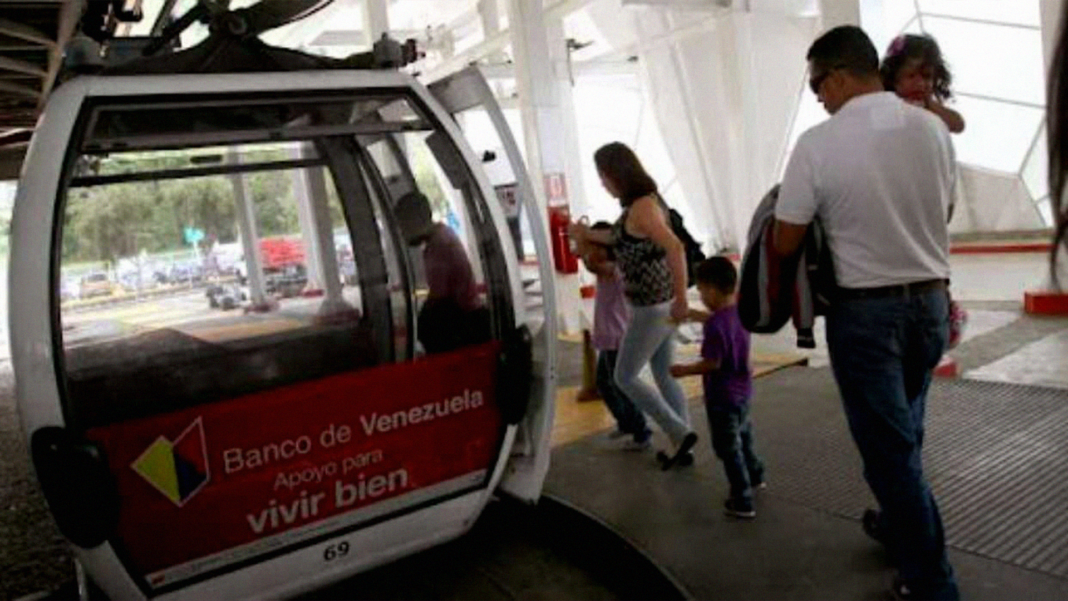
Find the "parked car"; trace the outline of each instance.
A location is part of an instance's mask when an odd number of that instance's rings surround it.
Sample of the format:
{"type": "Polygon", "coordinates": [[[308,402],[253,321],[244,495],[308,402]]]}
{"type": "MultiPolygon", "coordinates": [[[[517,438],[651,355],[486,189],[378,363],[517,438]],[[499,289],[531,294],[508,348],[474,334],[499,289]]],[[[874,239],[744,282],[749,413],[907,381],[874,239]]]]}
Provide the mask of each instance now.
{"type": "Polygon", "coordinates": [[[188,263],[177,263],[171,267],[170,273],[168,274],[170,283],[179,284],[196,284],[204,281],[204,270],[202,266],[195,263],[190,262],[188,263]]]}
{"type": "Polygon", "coordinates": [[[86,299],[102,296],[111,296],[114,290],[114,285],[105,272],[93,272],[83,276],[80,283],[79,298],[86,299]]]}
{"type": "Polygon", "coordinates": [[[220,275],[237,275],[238,271],[238,264],[243,262],[243,251],[240,243],[229,243],[225,244],[219,244],[211,251],[217,268],[220,275]]]}
{"type": "Polygon", "coordinates": [[[119,273],[119,282],[123,288],[129,291],[144,290],[156,287],[159,283],[154,274],[149,268],[142,268],[139,273],[136,269],[119,273]]]}
{"type": "Polygon", "coordinates": [[[170,283],[170,279],[168,273],[166,269],[162,267],[157,268],[153,269],[151,277],[154,282],[158,285],[164,285],[170,283]]]}
{"type": "Polygon", "coordinates": [[[241,285],[231,283],[222,285],[218,284],[209,285],[206,292],[210,308],[216,308],[224,310],[230,310],[236,308],[242,303],[248,300],[249,296],[245,289],[241,285]]]}
{"type": "Polygon", "coordinates": [[[280,267],[264,270],[264,289],[269,294],[276,294],[283,298],[298,297],[307,285],[308,281],[306,269],[303,264],[291,264],[280,267]]]}

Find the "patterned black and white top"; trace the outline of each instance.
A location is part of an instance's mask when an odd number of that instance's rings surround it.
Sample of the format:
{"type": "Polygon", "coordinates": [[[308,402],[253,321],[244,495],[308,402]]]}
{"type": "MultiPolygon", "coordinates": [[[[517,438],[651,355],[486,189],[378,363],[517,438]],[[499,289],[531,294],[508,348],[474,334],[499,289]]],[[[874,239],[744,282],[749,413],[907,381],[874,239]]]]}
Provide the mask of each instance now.
{"type": "Polygon", "coordinates": [[[618,265],[624,276],[625,294],[634,306],[649,306],[666,302],[674,298],[674,288],[673,275],[669,266],[665,250],[650,239],[637,238],[627,233],[624,226],[629,212],[628,207],[613,227],[614,251],[618,265]]]}

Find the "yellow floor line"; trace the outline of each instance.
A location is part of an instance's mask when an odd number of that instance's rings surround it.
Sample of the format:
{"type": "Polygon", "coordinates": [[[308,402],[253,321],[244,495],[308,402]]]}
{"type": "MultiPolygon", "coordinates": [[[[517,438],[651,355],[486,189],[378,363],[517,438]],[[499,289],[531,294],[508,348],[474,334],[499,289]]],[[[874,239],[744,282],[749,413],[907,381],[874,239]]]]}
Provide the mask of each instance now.
{"type": "MultiPolygon", "coordinates": [[[[562,386],[557,388],[556,395],[555,417],[552,434],[552,446],[562,445],[614,427],[615,423],[602,401],[598,400],[581,402],[577,400],[579,388],[575,386],[562,386]]],[[[808,364],[806,358],[793,355],[761,355],[752,357],[754,378],[759,378],[789,367],[808,364]]],[[[680,383],[688,399],[694,399],[703,394],[700,376],[681,379],[680,383]]]]}
{"type": "Polygon", "coordinates": [[[582,343],[583,339],[581,333],[573,334],[569,334],[559,333],[557,338],[561,341],[569,342],[574,343],[582,343]]]}

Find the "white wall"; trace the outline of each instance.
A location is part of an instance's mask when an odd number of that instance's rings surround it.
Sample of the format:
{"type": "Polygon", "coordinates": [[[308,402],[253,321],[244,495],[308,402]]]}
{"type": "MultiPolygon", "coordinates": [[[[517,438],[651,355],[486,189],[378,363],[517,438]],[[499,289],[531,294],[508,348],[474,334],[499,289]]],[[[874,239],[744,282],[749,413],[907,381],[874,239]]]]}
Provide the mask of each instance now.
{"type": "MultiPolygon", "coordinates": [[[[620,0],[600,0],[586,9],[605,40],[615,49],[629,49],[639,60],[643,96],[662,137],[664,150],[673,167],[679,190],[668,193],[669,200],[686,218],[689,229],[707,250],[743,247],[751,214],[761,196],[775,181],[805,77],[804,53],[817,31],[817,13],[813,0],[782,2],[755,0],[749,13],[725,11],[714,13],[643,7],[622,7],[620,0]]],[[[638,149],[645,163],[650,163],[649,151],[638,149]]]]}

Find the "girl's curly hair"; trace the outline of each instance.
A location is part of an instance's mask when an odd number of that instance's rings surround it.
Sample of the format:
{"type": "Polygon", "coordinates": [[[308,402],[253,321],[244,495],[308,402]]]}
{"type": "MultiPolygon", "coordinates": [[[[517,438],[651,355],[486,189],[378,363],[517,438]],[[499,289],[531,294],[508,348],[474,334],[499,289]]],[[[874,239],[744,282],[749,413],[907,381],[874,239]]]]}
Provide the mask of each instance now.
{"type": "Polygon", "coordinates": [[[894,39],[889,46],[880,69],[880,73],[885,90],[894,91],[898,74],[905,64],[912,59],[919,58],[922,65],[931,67],[934,72],[934,93],[940,102],[953,97],[950,88],[952,81],[952,76],[944,60],[941,50],[933,37],[926,35],[903,34],[894,39]]]}

